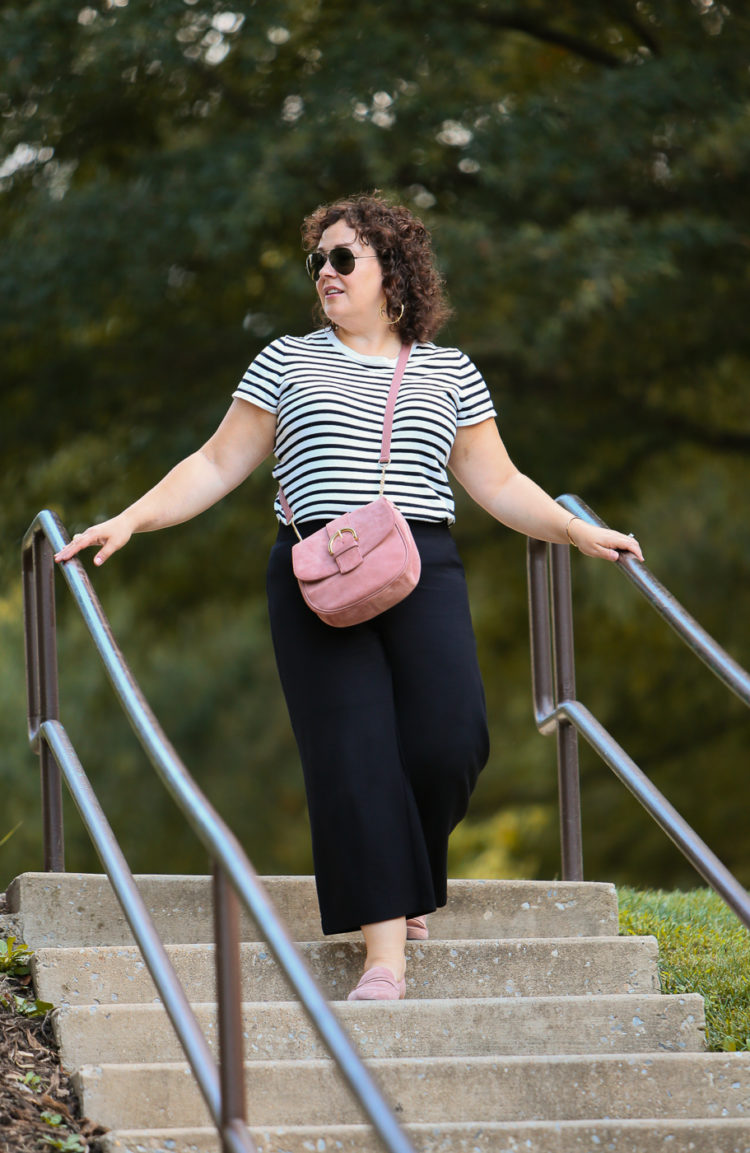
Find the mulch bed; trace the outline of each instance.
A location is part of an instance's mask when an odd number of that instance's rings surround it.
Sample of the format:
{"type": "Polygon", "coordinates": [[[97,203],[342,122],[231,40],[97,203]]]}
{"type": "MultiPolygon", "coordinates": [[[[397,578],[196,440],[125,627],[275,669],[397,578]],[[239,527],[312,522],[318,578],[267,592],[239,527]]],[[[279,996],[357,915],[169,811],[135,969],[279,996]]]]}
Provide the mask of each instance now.
{"type": "MultiPolygon", "coordinates": [[[[0,1150],[4,1153],[49,1153],[53,1148],[68,1153],[102,1153],[98,1139],[106,1131],[81,1116],[80,1107],[69,1076],[61,1066],[59,1053],[54,1037],[49,1013],[42,1017],[30,1018],[17,1011],[15,995],[27,1001],[35,1000],[30,977],[0,974],[0,1150]]],[[[3,898],[0,893],[0,913],[5,911],[3,898]]]]}

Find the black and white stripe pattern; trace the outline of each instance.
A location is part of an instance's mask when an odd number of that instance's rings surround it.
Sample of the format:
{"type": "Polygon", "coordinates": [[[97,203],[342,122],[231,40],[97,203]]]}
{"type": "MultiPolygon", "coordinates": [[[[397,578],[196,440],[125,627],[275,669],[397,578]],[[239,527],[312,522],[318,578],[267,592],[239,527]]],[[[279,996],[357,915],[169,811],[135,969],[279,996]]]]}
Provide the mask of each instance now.
{"type": "MultiPolygon", "coordinates": [[[[253,361],[233,395],[277,415],[275,478],[281,482],[297,522],[332,518],[377,498],[380,480],[379,458],[385,407],[396,360],[358,355],[343,344],[327,329],[300,337],[284,336],[272,342],[253,361]]],[[[454,523],[455,509],[446,466],[458,427],[475,424],[495,415],[487,385],[469,358],[458,350],[427,343],[414,346],[398,395],[385,493],[409,519],[454,523]]],[[[285,520],[277,497],[275,508],[279,520],[285,520]]]]}

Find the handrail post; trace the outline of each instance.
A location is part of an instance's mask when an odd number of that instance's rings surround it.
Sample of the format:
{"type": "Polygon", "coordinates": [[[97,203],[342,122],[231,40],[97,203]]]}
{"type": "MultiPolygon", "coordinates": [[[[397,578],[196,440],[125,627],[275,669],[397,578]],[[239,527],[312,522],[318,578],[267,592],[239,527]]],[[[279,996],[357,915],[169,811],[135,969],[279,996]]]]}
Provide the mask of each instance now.
{"type": "Polygon", "coordinates": [[[255,1153],[256,1147],[245,1130],[247,1119],[245,1092],[242,1016],[242,997],[239,940],[239,900],[222,866],[215,860],[213,868],[213,889],[215,957],[218,1009],[219,1069],[221,1091],[222,1153],[232,1153],[235,1145],[230,1145],[229,1132],[240,1130],[248,1153],[255,1153]]]}
{"type": "Polygon", "coordinates": [[[34,557],[34,550],[30,544],[23,552],[22,559],[23,585],[23,610],[25,657],[25,667],[27,698],[27,729],[30,746],[33,752],[38,753],[40,745],[39,731],[41,719],[41,711],[39,697],[38,638],[36,584],[34,557]]]}
{"type": "Polygon", "coordinates": [[[535,721],[541,733],[549,735],[556,730],[556,722],[548,720],[555,707],[552,668],[552,652],[550,606],[548,548],[548,543],[532,538],[527,539],[527,572],[532,690],[535,721]]]}
{"type": "MultiPolygon", "coordinates": [[[[581,810],[577,729],[568,721],[561,718],[557,724],[558,782],[560,811],[561,873],[563,880],[580,881],[584,880],[583,863],[581,810]]],[[[575,700],[575,669],[570,561],[570,550],[567,544],[551,544],[550,550],[552,621],[555,699],[557,705],[564,701],[575,700]]]]}
{"type": "Polygon", "coordinates": [[[39,725],[46,720],[59,720],[59,699],[56,630],[55,587],[55,568],[51,545],[42,532],[34,533],[29,558],[24,559],[24,585],[26,620],[27,685],[29,689],[29,729],[40,757],[41,791],[43,825],[44,871],[61,872],[65,871],[64,856],[62,778],[60,769],[46,742],[38,739],[39,725]]]}

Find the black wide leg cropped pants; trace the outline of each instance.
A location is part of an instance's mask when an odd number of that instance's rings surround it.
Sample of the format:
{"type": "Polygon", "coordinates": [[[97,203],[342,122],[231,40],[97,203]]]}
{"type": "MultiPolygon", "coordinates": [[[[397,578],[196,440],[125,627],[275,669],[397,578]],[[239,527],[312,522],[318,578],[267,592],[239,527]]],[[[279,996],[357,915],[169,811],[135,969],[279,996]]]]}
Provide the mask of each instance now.
{"type": "MultiPolygon", "coordinates": [[[[296,538],[292,529],[282,525],[270,555],[267,586],[272,635],[280,676],[302,761],[311,825],[315,873],[324,934],[348,932],[370,923],[428,913],[447,902],[447,837],[465,813],[473,787],[489,753],[484,693],[478,666],[462,563],[447,525],[410,522],[421,557],[423,571],[416,589],[402,602],[368,623],[337,629],[322,623],[304,602],[292,571],[291,550],[296,538]]],[[[303,536],[318,529],[322,521],[300,525],[303,536]]]]}

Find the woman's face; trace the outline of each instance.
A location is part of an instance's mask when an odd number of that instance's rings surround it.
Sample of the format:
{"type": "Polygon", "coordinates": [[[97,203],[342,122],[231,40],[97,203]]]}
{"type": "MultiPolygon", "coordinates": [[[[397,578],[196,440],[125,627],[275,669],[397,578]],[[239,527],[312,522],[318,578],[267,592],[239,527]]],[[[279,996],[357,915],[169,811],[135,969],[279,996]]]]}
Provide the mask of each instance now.
{"type": "Polygon", "coordinates": [[[324,231],[317,246],[317,251],[327,254],[335,247],[347,247],[357,259],[353,271],[346,275],[337,273],[328,260],[322,267],[316,287],[324,313],[330,321],[344,331],[363,332],[382,326],[383,322],[380,311],[386,300],[382,285],[381,267],[372,246],[358,239],[354,228],[343,220],[338,220],[324,231]]]}

